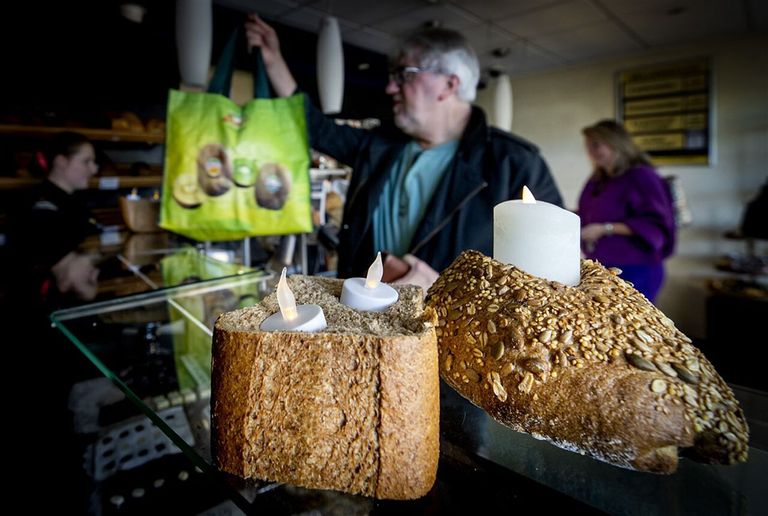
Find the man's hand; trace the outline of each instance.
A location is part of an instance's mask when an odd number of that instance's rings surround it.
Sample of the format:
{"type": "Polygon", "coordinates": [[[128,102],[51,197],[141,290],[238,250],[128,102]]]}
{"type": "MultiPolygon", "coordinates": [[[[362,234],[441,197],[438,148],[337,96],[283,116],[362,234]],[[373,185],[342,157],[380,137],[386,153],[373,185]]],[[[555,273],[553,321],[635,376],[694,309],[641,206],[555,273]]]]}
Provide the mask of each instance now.
{"type": "Polygon", "coordinates": [[[255,47],[260,49],[267,74],[276,93],[282,97],[290,96],[296,89],[297,84],[289,70],[280,51],[279,39],[273,28],[262,20],[257,14],[250,13],[245,25],[249,51],[255,47]]]}
{"type": "Polygon", "coordinates": [[[396,284],[410,284],[420,286],[423,290],[423,294],[426,298],[427,291],[440,275],[425,262],[410,254],[403,255],[403,260],[410,265],[410,270],[401,277],[391,283],[396,284]]]}
{"type": "Polygon", "coordinates": [[[387,253],[382,253],[383,259],[383,272],[381,281],[388,283],[392,283],[404,276],[410,269],[410,264],[401,258],[395,255],[387,253]]]}
{"type": "Polygon", "coordinates": [[[279,46],[279,40],[273,28],[262,20],[256,13],[249,14],[245,25],[249,51],[256,47],[261,49],[264,63],[267,67],[274,65],[277,61],[282,59],[279,46]]]}

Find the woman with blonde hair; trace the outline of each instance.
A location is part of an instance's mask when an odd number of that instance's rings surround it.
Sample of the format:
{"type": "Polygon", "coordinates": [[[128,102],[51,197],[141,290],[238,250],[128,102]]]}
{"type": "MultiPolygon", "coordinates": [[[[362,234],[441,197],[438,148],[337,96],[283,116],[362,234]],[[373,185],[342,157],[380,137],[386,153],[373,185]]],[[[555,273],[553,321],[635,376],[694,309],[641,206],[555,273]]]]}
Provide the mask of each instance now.
{"type": "Polygon", "coordinates": [[[673,204],[666,182],[658,174],[648,156],[632,140],[625,128],[617,121],[603,120],[582,130],[588,155],[594,170],[583,188],[579,201],[582,247],[585,257],[598,261],[606,267],[616,267],[622,270],[621,277],[630,282],[651,301],[655,300],[664,280],[664,261],[674,250],[676,235],[673,204]]]}

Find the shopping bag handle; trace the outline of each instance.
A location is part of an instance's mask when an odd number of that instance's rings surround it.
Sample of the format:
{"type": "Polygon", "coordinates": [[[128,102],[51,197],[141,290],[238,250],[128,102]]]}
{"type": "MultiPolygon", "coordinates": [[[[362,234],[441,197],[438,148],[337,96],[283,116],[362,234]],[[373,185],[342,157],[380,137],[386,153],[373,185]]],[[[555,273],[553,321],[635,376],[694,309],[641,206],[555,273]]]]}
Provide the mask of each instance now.
{"type": "MultiPolygon", "coordinates": [[[[231,89],[231,82],[234,69],[234,57],[239,29],[235,29],[223,49],[208,88],[208,93],[217,93],[223,95],[228,96],[231,89]]],[[[260,47],[251,51],[253,80],[254,88],[254,98],[272,98],[260,47]]]]}
{"type": "Polygon", "coordinates": [[[252,61],[253,80],[254,88],[254,98],[271,98],[271,94],[268,80],[262,55],[261,48],[256,48],[251,51],[252,61]]]}

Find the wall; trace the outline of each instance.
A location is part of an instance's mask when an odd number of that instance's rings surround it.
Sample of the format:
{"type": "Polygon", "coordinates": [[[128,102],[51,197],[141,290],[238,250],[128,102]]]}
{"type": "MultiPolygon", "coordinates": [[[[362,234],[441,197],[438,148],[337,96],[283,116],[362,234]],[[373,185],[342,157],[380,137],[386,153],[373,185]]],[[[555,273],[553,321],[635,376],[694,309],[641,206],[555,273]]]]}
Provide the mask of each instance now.
{"type": "MultiPolygon", "coordinates": [[[[709,166],[681,167],[660,167],[661,175],[674,174],[680,176],[693,216],[693,224],[681,230],[676,255],[667,262],[668,279],[656,303],[685,332],[693,337],[705,337],[705,307],[707,280],[718,275],[712,265],[716,258],[729,252],[744,252],[744,242],[724,239],[723,234],[738,227],[746,202],[753,198],[768,175],[768,60],[762,58],[768,50],[768,38],[763,37],[716,42],[652,53],[629,59],[605,61],[544,74],[512,78],[514,105],[513,131],[537,144],[551,167],[568,207],[575,208],[580,190],[590,171],[581,136],[581,128],[603,118],[612,118],[616,115],[615,73],[626,68],[672,61],[697,56],[710,56],[712,60],[714,91],[714,124],[715,162],[709,166]]],[[[482,106],[488,106],[487,93],[477,101],[482,106]]]]}

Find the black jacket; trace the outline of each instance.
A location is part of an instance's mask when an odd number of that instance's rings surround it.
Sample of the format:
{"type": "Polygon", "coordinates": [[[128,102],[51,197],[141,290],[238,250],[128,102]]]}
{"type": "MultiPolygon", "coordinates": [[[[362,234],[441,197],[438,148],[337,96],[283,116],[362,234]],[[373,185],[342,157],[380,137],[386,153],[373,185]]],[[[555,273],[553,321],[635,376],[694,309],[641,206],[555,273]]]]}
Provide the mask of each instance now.
{"type": "Polygon", "coordinates": [[[11,214],[8,241],[10,265],[14,273],[10,280],[9,288],[14,298],[15,308],[47,310],[58,308],[60,303],[66,303],[54,289],[43,289],[46,283],[51,284],[51,268],[69,252],[77,251],[81,243],[90,235],[96,234],[98,230],[85,203],[81,192],[69,194],[47,179],[33,189],[17,210],[11,214]]]}
{"type": "MultiPolygon", "coordinates": [[[[447,172],[437,188],[408,250],[440,273],[464,250],[473,249],[492,256],[493,209],[498,203],[511,199],[520,199],[523,185],[528,187],[536,198],[562,207],[562,198],[546,164],[535,145],[519,137],[488,126],[483,111],[473,106],[470,120],[447,172]]],[[[380,194],[393,163],[409,140],[403,135],[401,139],[385,137],[379,133],[335,124],[307,101],[307,116],[311,147],[353,167],[352,179],[348,190],[340,237],[338,277],[364,276],[377,251],[373,247],[372,214],[380,198],[380,194]]]]}

